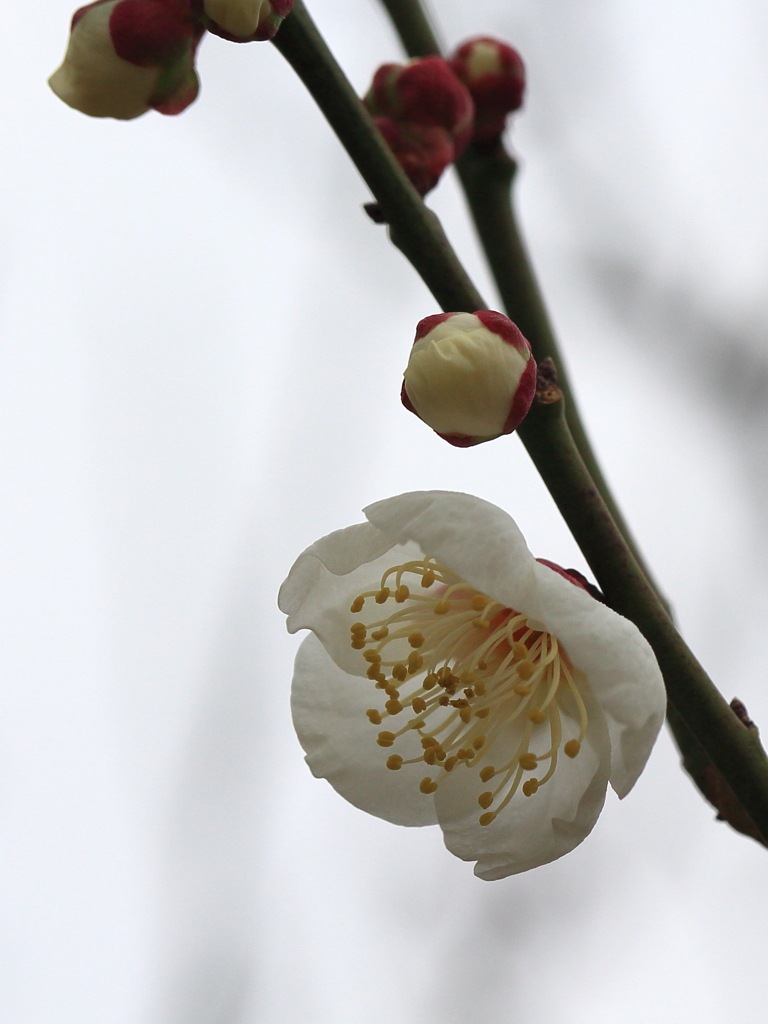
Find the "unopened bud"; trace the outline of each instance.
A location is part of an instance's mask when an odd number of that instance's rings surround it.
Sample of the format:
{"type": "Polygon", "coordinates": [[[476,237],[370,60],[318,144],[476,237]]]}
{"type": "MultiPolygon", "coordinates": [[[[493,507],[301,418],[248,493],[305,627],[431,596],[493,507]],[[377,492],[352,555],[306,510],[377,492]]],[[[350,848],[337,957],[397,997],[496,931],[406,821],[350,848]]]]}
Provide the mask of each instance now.
{"type": "Polygon", "coordinates": [[[455,74],[467,87],[475,103],[475,125],[473,141],[483,143],[496,141],[503,132],[507,115],[521,107],[525,85],[525,69],[518,52],[506,44],[491,37],[479,37],[467,41],[457,49],[450,63],[455,74]]]}
{"type": "Polygon", "coordinates": [[[469,92],[456,77],[446,61],[436,55],[413,60],[404,65],[386,64],[378,69],[364,102],[391,149],[416,188],[423,195],[434,187],[446,166],[461,154],[472,135],[474,107],[469,92]]]}
{"type": "Polygon", "coordinates": [[[204,30],[192,9],[191,0],[100,0],[76,12],[72,20],[69,44],[62,66],[48,80],[55,94],[73,108],[92,116],[131,120],[152,108],[166,114],[178,114],[196,98],[199,84],[194,65],[195,51],[204,30]]]}
{"type": "Polygon", "coordinates": [[[254,41],[270,39],[274,36],[283,20],[291,11],[293,0],[195,0],[195,5],[200,12],[203,23],[209,31],[231,41],[240,42],[254,41]]]}
{"type": "Polygon", "coordinates": [[[454,148],[449,135],[443,128],[395,121],[386,117],[376,117],[375,122],[386,142],[417,191],[423,196],[436,186],[444,170],[454,160],[454,148]]]}
{"type": "Polygon", "coordinates": [[[525,417],[534,398],[536,383],[536,365],[529,344],[515,325],[501,313],[483,310],[475,313],[444,313],[425,318],[418,325],[401,392],[402,403],[452,445],[468,447],[513,431],[525,417]]]}

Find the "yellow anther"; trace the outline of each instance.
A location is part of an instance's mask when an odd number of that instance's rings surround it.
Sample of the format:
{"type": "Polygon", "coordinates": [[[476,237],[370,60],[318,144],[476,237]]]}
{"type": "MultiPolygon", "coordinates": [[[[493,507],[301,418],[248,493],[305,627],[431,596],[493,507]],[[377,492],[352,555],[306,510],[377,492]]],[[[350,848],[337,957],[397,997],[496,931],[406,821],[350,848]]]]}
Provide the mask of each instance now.
{"type": "Polygon", "coordinates": [[[426,724],[423,719],[418,720],[412,720],[409,724],[409,728],[416,730],[419,730],[425,727],[426,724]]]}
{"type": "Polygon", "coordinates": [[[423,658],[419,653],[414,651],[409,656],[407,662],[407,666],[409,674],[415,674],[423,667],[423,658]]]}
{"type": "Polygon", "coordinates": [[[398,689],[390,682],[383,687],[387,695],[391,699],[399,699],[400,693],[398,689]]]}
{"type": "Polygon", "coordinates": [[[534,674],[535,670],[535,666],[531,661],[523,660],[516,665],[517,672],[519,677],[524,680],[530,680],[534,674]]]}
{"type": "Polygon", "coordinates": [[[480,826],[488,826],[495,820],[496,816],[496,812],[487,811],[480,816],[479,821],[480,826]]]}
{"type": "Polygon", "coordinates": [[[476,694],[481,697],[485,695],[486,691],[486,684],[481,679],[473,684],[474,689],[476,694]]]}
{"type": "Polygon", "coordinates": [[[473,625],[478,628],[483,629],[488,629],[490,626],[490,621],[481,617],[473,620],[473,625]]]}
{"type": "Polygon", "coordinates": [[[463,691],[467,699],[472,700],[475,696],[475,690],[470,687],[466,687],[463,691]]]}
{"type": "Polygon", "coordinates": [[[367,628],[365,624],[361,622],[354,622],[350,628],[350,632],[354,635],[358,634],[364,637],[367,633],[367,628]]]}
{"type": "Polygon", "coordinates": [[[487,782],[494,777],[495,773],[495,769],[492,765],[488,765],[483,768],[480,772],[480,778],[483,783],[487,782]]]}
{"type": "Polygon", "coordinates": [[[378,663],[370,664],[366,672],[366,675],[369,679],[376,680],[383,677],[378,663]]]}
{"type": "Polygon", "coordinates": [[[392,746],[396,738],[393,732],[383,731],[377,735],[377,744],[383,747],[388,747],[392,746]]]}
{"type": "Polygon", "coordinates": [[[529,720],[535,724],[542,724],[547,718],[547,712],[541,708],[537,707],[532,707],[528,713],[529,720]]]}
{"type": "Polygon", "coordinates": [[[389,630],[387,626],[383,626],[371,632],[371,638],[376,641],[384,640],[389,634],[389,630]]]}
{"type": "Polygon", "coordinates": [[[419,648],[423,645],[425,641],[425,637],[421,632],[415,631],[408,636],[408,642],[411,647],[415,648],[419,648]]]}
{"type": "Polygon", "coordinates": [[[421,738],[421,743],[423,748],[427,748],[438,745],[438,741],[431,735],[428,735],[421,738]]]}
{"type": "Polygon", "coordinates": [[[452,678],[452,672],[448,666],[444,666],[437,672],[437,681],[442,685],[446,685],[452,678]]]}
{"type": "Polygon", "coordinates": [[[375,677],[376,679],[375,686],[379,689],[386,689],[388,684],[386,678],[383,674],[380,674],[375,677]]]}
{"type": "Polygon", "coordinates": [[[428,570],[423,573],[421,583],[422,587],[427,588],[431,587],[434,583],[436,578],[435,574],[432,570],[428,570]]]}
{"type": "Polygon", "coordinates": [[[470,670],[465,670],[460,673],[459,679],[462,685],[468,686],[472,685],[475,681],[475,676],[470,670]]]}
{"type": "Polygon", "coordinates": [[[489,598],[481,594],[475,594],[471,600],[471,608],[476,611],[482,611],[489,602],[489,598]]]}
{"type": "Polygon", "coordinates": [[[430,777],[426,777],[421,780],[419,787],[420,791],[425,794],[430,794],[436,791],[439,785],[430,777]]]}
{"type": "Polygon", "coordinates": [[[483,671],[488,670],[488,663],[484,660],[478,660],[477,666],[478,670],[483,671]]]}
{"type": "Polygon", "coordinates": [[[378,652],[371,650],[366,650],[363,656],[365,660],[373,664],[377,664],[381,662],[382,659],[380,654],[378,652]]]}
{"type": "Polygon", "coordinates": [[[430,747],[423,751],[423,759],[426,763],[430,765],[434,765],[437,759],[436,748],[434,747],[430,747]]]}
{"type": "Polygon", "coordinates": [[[450,601],[446,599],[442,599],[436,603],[433,609],[434,614],[439,615],[443,615],[449,612],[451,608],[450,601]]]}
{"type": "Polygon", "coordinates": [[[355,613],[361,611],[364,605],[364,600],[365,600],[363,596],[357,596],[350,607],[350,612],[355,613]]]}
{"type": "Polygon", "coordinates": [[[385,704],[385,708],[388,713],[393,716],[399,714],[403,709],[402,705],[399,700],[395,699],[389,699],[385,704]]]}
{"type": "Polygon", "coordinates": [[[392,677],[401,682],[405,681],[408,674],[407,669],[405,664],[398,662],[392,668],[392,677]]]}
{"type": "Polygon", "coordinates": [[[473,747],[477,750],[481,749],[484,745],[486,741],[485,736],[476,736],[473,742],[473,747]]]}
{"type": "Polygon", "coordinates": [[[513,687],[513,691],[520,696],[528,696],[531,692],[531,686],[524,683],[516,683],[513,687]]]}
{"type": "Polygon", "coordinates": [[[514,659],[518,661],[526,658],[529,652],[527,647],[522,642],[514,642],[512,645],[512,651],[514,659]]]}
{"type": "Polygon", "coordinates": [[[386,762],[386,767],[391,770],[399,770],[402,766],[403,762],[403,758],[399,755],[391,755],[386,762]]]}
{"type": "Polygon", "coordinates": [[[483,809],[487,809],[492,804],[493,800],[493,792],[487,791],[480,794],[478,798],[478,803],[483,809]]]}
{"type": "Polygon", "coordinates": [[[374,709],[368,709],[366,712],[367,717],[371,723],[377,725],[381,724],[382,720],[381,714],[378,710],[374,709]]]}
{"type": "Polygon", "coordinates": [[[482,719],[487,717],[490,713],[490,708],[485,708],[479,710],[475,712],[476,717],[482,719]]]}
{"type": "Polygon", "coordinates": [[[375,596],[375,600],[377,604],[382,604],[386,602],[389,598],[391,594],[391,591],[389,587],[382,587],[379,592],[375,596]]]}
{"type": "Polygon", "coordinates": [[[395,592],[395,601],[398,603],[402,603],[407,600],[410,595],[410,591],[407,585],[400,585],[395,592]]]}
{"type": "Polygon", "coordinates": [[[467,760],[471,759],[474,755],[474,750],[470,748],[461,748],[457,753],[458,758],[462,760],[467,760]]]}
{"type": "Polygon", "coordinates": [[[525,796],[529,797],[535,794],[539,787],[539,782],[537,778],[532,778],[523,783],[522,790],[525,796]]]}
{"type": "Polygon", "coordinates": [[[443,765],[444,770],[450,773],[458,762],[458,757],[452,756],[448,757],[443,765]]]}
{"type": "Polygon", "coordinates": [[[412,702],[412,706],[413,710],[416,714],[420,714],[424,712],[427,708],[427,704],[425,700],[419,697],[415,697],[412,702]]]}
{"type": "Polygon", "coordinates": [[[530,752],[526,752],[519,756],[518,762],[523,769],[528,771],[536,769],[538,762],[537,756],[530,752]]]}
{"type": "Polygon", "coordinates": [[[362,650],[366,645],[366,639],[357,635],[354,635],[351,641],[351,645],[352,649],[358,650],[362,650]]]}
{"type": "Polygon", "coordinates": [[[580,751],[581,745],[577,739],[570,739],[564,745],[563,750],[566,755],[571,758],[575,758],[580,751]]]}
{"type": "Polygon", "coordinates": [[[459,715],[461,719],[464,723],[468,723],[472,717],[472,712],[470,708],[466,707],[467,708],[462,707],[459,711],[459,715]]]}
{"type": "Polygon", "coordinates": [[[436,753],[436,757],[438,762],[443,762],[446,758],[446,753],[442,746],[438,744],[434,749],[436,753]]]}
{"type": "Polygon", "coordinates": [[[438,679],[435,673],[428,673],[425,677],[422,683],[422,688],[425,690],[429,690],[435,687],[438,683],[438,679]]]}

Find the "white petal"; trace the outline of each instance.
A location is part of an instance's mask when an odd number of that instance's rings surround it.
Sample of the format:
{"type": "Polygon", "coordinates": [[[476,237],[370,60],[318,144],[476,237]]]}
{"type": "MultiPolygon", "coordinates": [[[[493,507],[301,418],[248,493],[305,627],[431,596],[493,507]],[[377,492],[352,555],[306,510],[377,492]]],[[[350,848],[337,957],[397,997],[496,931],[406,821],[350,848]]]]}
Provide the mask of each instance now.
{"type": "Polygon", "coordinates": [[[662,677],[652,650],[633,623],[613,611],[545,566],[535,562],[541,620],[548,631],[557,636],[576,667],[583,671],[605,717],[612,748],[611,785],[621,798],[627,794],[643,769],[664,719],[666,708],[666,696],[662,677]]]}
{"type": "MultiPolygon", "coordinates": [[[[571,759],[561,753],[554,775],[530,798],[519,791],[489,826],[479,826],[480,807],[476,801],[481,791],[492,788],[493,782],[482,784],[476,771],[459,766],[441,784],[434,798],[447,849],[463,860],[476,860],[475,874],[484,879],[494,880],[550,862],[568,853],[583,841],[592,829],[603,807],[609,772],[610,750],[606,726],[597,703],[589,692],[582,692],[589,717],[589,728],[577,758],[571,759]]],[[[497,764],[514,755],[518,738],[510,737],[506,745],[494,744],[487,761],[497,764]]],[[[563,717],[564,740],[578,734],[577,724],[563,717]]]]}
{"type": "Polygon", "coordinates": [[[350,627],[353,621],[369,622],[381,617],[383,608],[368,598],[362,612],[353,615],[350,611],[351,602],[362,592],[378,589],[382,575],[389,567],[423,556],[417,545],[392,545],[391,540],[367,522],[334,532],[314,543],[299,556],[279,592],[277,605],[288,615],[287,626],[290,633],[308,627],[318,636],[339,666],[350,674],[364,676],[367,665],[359,652],[350,648],[350,627]]]}
{"type": "Polygon", "coordinates": [[[397,824],[412,826],[434,824],[437,820],[433,799],[419,792],[418,785],[425,772],[415,765],[393,771],[386,768],[387,755],[395,751],[405,758],[422,755],[417,733],[411,732],[400,738],[391,750],[377,745],[376,738],[381,729],[395,729],[394,725],[373,726],[365,716],[366,709],[379,703],[374,696],[380,694],[369,681],[343,672],[326,653],[320,641],[310,634],[301,644],[296,658],[291,701],[294,725],[309,766],[315,776],[326,779],[347,800],[364,811],[397,824]]]}
{"type": "Polygon", "coordinates": [[[115,52],[109,31],[109,19],[117,0],[90,9],[78,20],[71,34],[67,51],[62,66],[49,78],[49,85],[56,95],[73,108],[94,117],[111,117],[125,120],[137,117],[149,110],[148,101],[154,91],[160,72],[156,67],[140,67],[120,58],[115,52]]]}
{"type": "Polygon", "coordinates": [[[524,604],[530,605],[535,595],[535,562],[517,526],[509,515],[494,505],[468,494],[440,491],[422,491],[408,493],[370,505],[364,511],[370,522],[395,542],[416,541],[422,549],[473,587],[509,607],[521,610],[524,604]]]}

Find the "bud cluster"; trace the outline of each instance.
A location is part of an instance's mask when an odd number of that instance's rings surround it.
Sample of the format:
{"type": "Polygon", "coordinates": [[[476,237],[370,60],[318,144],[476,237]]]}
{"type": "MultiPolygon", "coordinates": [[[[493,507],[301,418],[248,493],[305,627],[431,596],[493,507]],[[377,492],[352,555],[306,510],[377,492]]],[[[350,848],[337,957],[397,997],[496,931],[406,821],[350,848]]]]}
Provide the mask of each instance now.
{"type": "Polygon", "coordinates": [[[416,189],[422,196],[434,188],[446,167],[461,154],[472,136],[474,108],[471,95],[454,74],[448,62],[436,55],[410,61],[406,64],[385,64],[378,69],[364,101],[386,141],[416,189]]]}
{"type": "Polygon", "coordinates": [[[97,0],[75,12],[72,21],[68,48],[62,65],[48,81],[55,94],[70,106],[91,116],[129,120],[153,109],[165,114],[178,114],[194,101],[200,87],[194,64],[196,50],[205,29],[236,42],[271,38],[292,6],[293,0],[97,0]]]}

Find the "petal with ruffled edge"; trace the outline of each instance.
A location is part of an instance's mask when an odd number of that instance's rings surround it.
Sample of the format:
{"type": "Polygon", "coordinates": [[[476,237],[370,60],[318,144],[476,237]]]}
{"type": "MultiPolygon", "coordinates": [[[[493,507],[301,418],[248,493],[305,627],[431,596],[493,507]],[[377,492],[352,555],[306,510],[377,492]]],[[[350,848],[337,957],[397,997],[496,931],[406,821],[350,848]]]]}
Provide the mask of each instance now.
{"type": "MultiPolygon", "coordinates": [[[[315,776],[326,779],[347,800],[364,811],[399,825],[420,826],[437,823],[437,815],[433,800],[419,791],[412,772],[405,770],[393,771],[386,768],[386,751],[376,744],[376,729],[365,716],[365,710],[371,705],[372,685],[369,681],[346,673],[335,664],[316,637],[311,634],[302,642],[296,657],[291,703],[294,725],[309,766],[315,776]]],[[[412,732],[398,740],[398,752],[405,757],[421,756],[418,733],[412,732]]]]}

